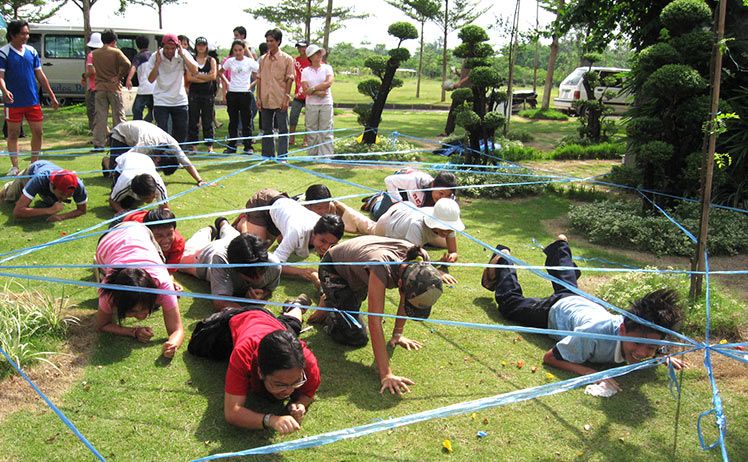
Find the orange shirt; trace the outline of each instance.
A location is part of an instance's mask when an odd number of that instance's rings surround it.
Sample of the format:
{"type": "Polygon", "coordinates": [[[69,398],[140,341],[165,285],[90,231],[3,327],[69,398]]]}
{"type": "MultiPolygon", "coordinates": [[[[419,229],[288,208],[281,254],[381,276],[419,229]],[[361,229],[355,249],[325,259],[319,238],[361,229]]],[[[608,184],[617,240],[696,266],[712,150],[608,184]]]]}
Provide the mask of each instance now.
{"type": "Polygon", "coordinates": [[[279,49],[274,55],[267,53],[260,59],[259,70],[258,74],[259,86],[258,94],[262,107],[266,109],[277,109],[281,107],[284,102],[289,103],[289,82],[294,80],[295,76],[294,65],[294,58],[279,49]]]}

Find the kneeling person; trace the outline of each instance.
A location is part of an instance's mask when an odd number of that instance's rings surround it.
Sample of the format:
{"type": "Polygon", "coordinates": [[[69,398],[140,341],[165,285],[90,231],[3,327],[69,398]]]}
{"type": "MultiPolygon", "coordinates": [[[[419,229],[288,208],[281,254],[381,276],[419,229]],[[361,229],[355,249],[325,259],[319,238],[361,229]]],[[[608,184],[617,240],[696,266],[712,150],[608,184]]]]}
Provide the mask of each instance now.
{"type": "MultiPolygon", "coordinates": [[[[576,294],[567,288],[554,282],[554,294],[545,298],[524,298],[514,268],[496,268],[495,298],[501,313],[505,318],[524,326],[659,340],[664,339],[664,333],[642,325],[627,317],[610,313],[600,305],[576,294]]],[[[654,344],[607,340],[576,336],[553,336],[559,342],[543,356],[543,362],[550,366],[581,375],[596,373],[596,371],[583,363],[637,363],[653,357],[659,348],[654,344]]],[[[678,304],[677,293],[668,289],[661,289],[653,292],[634,302],[629,311],[633,315],[667,329],[672,329],[682,320],[682,311],[678,304]]],[[[574,267],[571,250],[564,235],[559,235],[559,239],[544,249],[547,267],[574,267]]],[[[577,287],[578,270],[548,269],[548,273],[572,286],[577,287]]],[[[614,379],[606,379],[607,383],[615,390],[621,389],[614,379]]],[[[685,364],[677,359],[669,358],[677,369],[685,364]]],[[[496,246],[502,253],[509,254],[509,249],[503,246],[496,246]]],[[[491,261],[499,264],[507,262],[502,257],[491,261]]]]}
{"type": "MultiPolygon", "coordinates": [[[[166,187],[158,172],[154,163],[149,156],[132,151],[128,151],[117,158],[114,176],[115,180],[109,200],[110,205],[117,213],[134,208],[140,203],[150,203],[154,201],[160,202],[167,199],[166,187]]],[[[169,207],[167,203],[162,203],[161,208],[169,207]]]]}
{"type": "Polygon", "coordinates": [[[48,216],[47,221],[54,222],[74,218],[84,214],[87,209],[87,193],[83,183],[74,172],[64,169],[48,161],[38,161],[33,163],[21,173],[20,177],[5,185],[1,193],[3,201],[16,203],[12,214],[16,218],[29,218],[41,216],[48,216]],[[60,213],[64,208],[63,202],[70,202],[71,198],[76,203],[76,209],[66,213],[60,213]],[[38,194],[46,207],[31,207],[31,203],[38,194]]]}
{"type": "MultiPolygon", "coordinates": [[[[279,263],[278,257],[267,251],[268,244],[251,234],[241,233],[234,229],[225,218],[220,218],[215,221],[219,239],[212,240],[212,229],[208,227],[198,230],[186,243],[181,263],[214,265],[268,263],[279,263]]],[[[269,266],[221,267],[208,266],[181,268],[180,271],[210,282],[212,295],[242,297],[250,299],[268,300],[280,281],[281,270],[279,266],[271,265],[269,266]]],[[[219,311],[229,307],[239,307],[238,303],[222,300],[213,300],[214,310],[219,311]]]]}

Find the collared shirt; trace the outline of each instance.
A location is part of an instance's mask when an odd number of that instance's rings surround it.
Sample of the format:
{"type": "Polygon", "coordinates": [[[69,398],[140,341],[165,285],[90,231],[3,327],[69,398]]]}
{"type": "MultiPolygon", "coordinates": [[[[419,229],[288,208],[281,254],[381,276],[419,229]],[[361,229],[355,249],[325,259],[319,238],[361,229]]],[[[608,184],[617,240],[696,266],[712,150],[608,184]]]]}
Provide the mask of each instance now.
{"type": "MultiPolygon", "coordinates": [[[[33,163],[29,166],[28,173],[31,177],[25,186],[22,192],[24,196],[33,201],[37,194],[46,204],[52,204],[58,202],[59,200],[52,191],[52,185],[50,179],[52,173],[63,169],[49,161],[38,161],[33,163]]],[[[86,204],[87,200],[87,192],[83,183],[79,177],[77,186],[73,194],[72,198],[76,205],[86,204]]]]}
{"type": "Polygon", "coordinates": [[[279,49],[274,55],[267,53],[260,59],[258,78],[259,82],[259,97],[263,108],[268,109],[277,109],[289,101],[288,82],[295,79],[294,58],[279,49]]]}
{"type": "Polygon", "coordinates": [[[41,70],[40,58],[34,48],[25,43],[20,51],[9,44],[0,47],[0,71],[3,71],[7,89],[14,95],[14,102],[5,102],[5,107],[23,107],[34,106],[40,104],[35,73],[36,70],[41,70]]]}
{"type": "Polygon", "coordinates": [[[92,52],[92,59],[93,65],[96,71],[95,80],[97,91],[119,92],[122,88],[121,79],[127,75],[131,66],[129,59],[123,53],[120,49],[106,45],[92,52]]]}
{"type": "Polygon", "coordinates": [[[161,60],[154,86],[153,96],[154,100],[154,106],[160,106],[175,107],[188,105],[188,97],[184,83],[184,74],[187,69],[186,60],[197,66],[196,62],[189,52],[183,51],[184,59],[177,51],[172,59],[166,58],[163,54],[163,49],[152,54],[148,61],[148,65],[152,68],[155,66],[157,53],[161,54],[161,60]]]}

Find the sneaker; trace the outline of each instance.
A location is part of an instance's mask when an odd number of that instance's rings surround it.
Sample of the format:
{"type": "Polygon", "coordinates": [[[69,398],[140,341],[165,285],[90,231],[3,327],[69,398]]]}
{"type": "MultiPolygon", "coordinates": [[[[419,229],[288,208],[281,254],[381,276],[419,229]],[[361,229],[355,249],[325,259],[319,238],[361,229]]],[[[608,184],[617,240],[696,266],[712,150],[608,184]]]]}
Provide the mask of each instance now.
{"type": "Polygon", "coordinates": [[[253,149],[250,145],[250,147],[245,147],[243,153],[247,155],[253,155],[254,153],[253,149]]]}
{"type": "Polygon", "coordinates": [[[236,153],[236,149],[234,148],[228,148],[223,151],[224,154],[234,154],[236,153]]]}
{"type": "Polygon", "coordinates": [[[227,218],[226,218],[222,216],[215,219],[214,226],[217,231],[217,233],[220,237],[220,233],[223,222],[226,222],[230,227],[230,223],[227,218]]]}
{"type": "Polygon", "coordinates": [[[9,171],[8,170],[7,176],[15,176],[19,175],[20,171],[18,167],[14,166],[12,166],[9,171]]]}
{"type": "MultiPolygon", "coordinates": [[[[285,304],[289,304],[297,306],[301,309],[302,313],[306,312],[309,306],[311,306],[313,302],[311,298],[306,294],[301,293],[296,299],[288,299],[284,301],[285,304]]],[[[284,306],[282,309],[282,313],[286,313],[294,308],[294,306],[284,306]]]]}

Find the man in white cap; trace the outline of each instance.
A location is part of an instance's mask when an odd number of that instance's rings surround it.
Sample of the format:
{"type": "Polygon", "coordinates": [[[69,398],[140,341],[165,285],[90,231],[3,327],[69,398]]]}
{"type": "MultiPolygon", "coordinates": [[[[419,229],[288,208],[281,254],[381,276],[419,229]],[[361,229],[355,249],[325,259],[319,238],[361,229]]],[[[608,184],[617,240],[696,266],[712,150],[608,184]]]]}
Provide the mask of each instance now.
{"type": "Polygon", "coordinates": [[[96,72],[93,63],[93,51],[102,47],[103,43],[101,39],[101,33],[95,32],[91,34],[90,39],[87,45],[89,52],[87,53],[85,71],[83,75],[83,85],[86,89],[85,98],[89,130],[93,133],[95,110],[95,99],[96,89],[95,80],[96,72]]]}
{"type": "Polygon", "coordinates": [[[434,207],[417,208],[411,204],[405,203],[398,203],[394,205],[376,222],[371,222],[367,233],[397,239],[403,239],[419,246],[428,244],[448,250],[439,261],[456,262],[458,257],[455,231],[462,231],[466,228],[460,218],[460,208],[455,200],[448,198],[443,198],[438,200],[434,207]]]}

